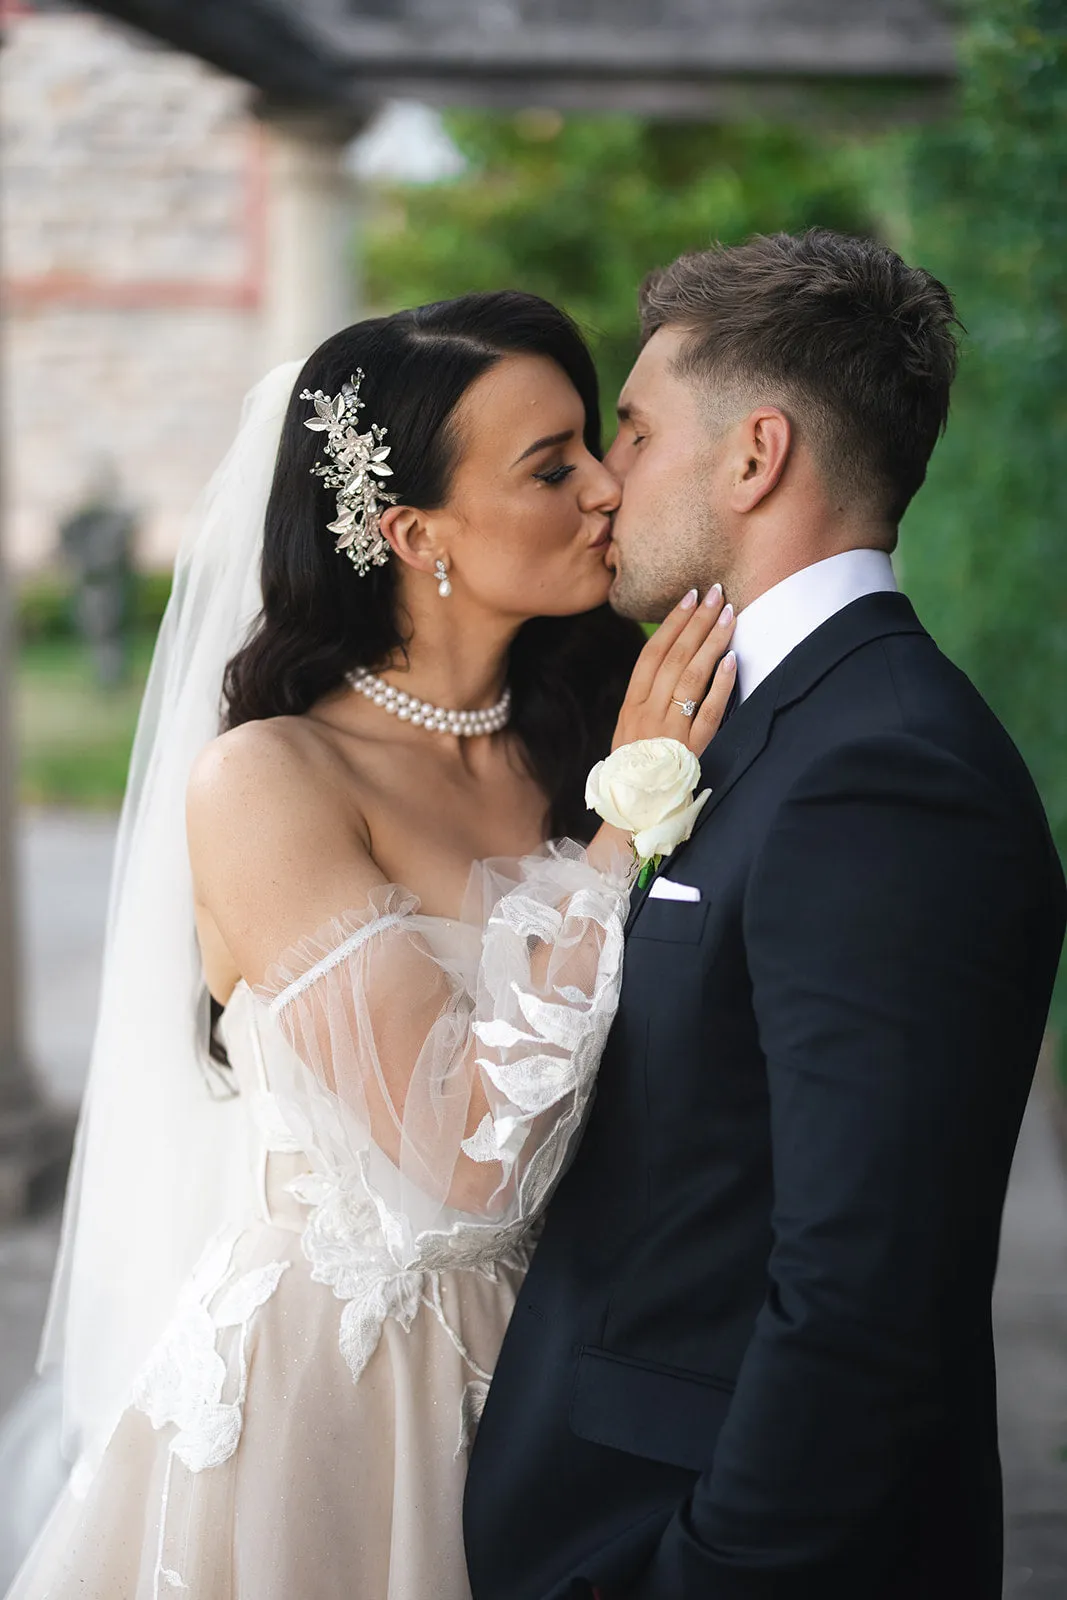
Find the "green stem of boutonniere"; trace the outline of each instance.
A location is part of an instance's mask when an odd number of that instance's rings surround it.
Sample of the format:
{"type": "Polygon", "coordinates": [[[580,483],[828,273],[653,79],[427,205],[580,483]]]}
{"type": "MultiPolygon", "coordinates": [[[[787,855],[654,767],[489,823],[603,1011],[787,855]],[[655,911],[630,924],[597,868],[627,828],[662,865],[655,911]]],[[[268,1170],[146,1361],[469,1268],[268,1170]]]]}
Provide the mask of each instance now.
{"type": "Polygon", "coordinates": [[[658,855],[647,860],[642,864],[637,881],[637,888],[643,890],[651,880],[661,863],[662,856],[658,855]]]}

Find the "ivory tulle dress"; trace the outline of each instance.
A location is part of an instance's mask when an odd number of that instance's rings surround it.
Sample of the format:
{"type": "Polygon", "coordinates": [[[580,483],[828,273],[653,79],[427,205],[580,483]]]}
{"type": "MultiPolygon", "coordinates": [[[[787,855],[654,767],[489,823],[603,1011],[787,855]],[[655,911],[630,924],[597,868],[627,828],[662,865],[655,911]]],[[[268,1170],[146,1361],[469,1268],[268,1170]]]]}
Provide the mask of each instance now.
{"type": "Polygon", "coordinates": [[[578,847],[562,846],[509,869],[481,865],[462,920],[423,916],[413,895],[393,886],[283,955],[258,991],[238,984],[220,1025],[246,1118],[248,1170],[243,1214],[221,1220],[105,1447],[80,1463],[10,1592],[9,1600],[177,1600],[464,1600],[469,1595],[461,1529],[461,1499],[469,1447],[531,1246],[531,1233],[579,1131],[619,995],[626,885],[595,873],[578,847]]]}

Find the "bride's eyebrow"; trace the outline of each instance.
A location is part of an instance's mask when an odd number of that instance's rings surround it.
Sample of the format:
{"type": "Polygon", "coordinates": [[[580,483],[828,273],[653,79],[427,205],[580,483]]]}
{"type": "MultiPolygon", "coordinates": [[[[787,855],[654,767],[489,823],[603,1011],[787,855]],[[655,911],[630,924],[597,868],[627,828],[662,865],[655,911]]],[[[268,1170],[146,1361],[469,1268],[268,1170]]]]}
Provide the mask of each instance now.
{"type": "Polygon", "coordinates": [[[532,444],[512,463],[513,467],[540,451],[550,447],[570,442],[574,437],[574,430],[572,429],[539,439],[532,444]]]}

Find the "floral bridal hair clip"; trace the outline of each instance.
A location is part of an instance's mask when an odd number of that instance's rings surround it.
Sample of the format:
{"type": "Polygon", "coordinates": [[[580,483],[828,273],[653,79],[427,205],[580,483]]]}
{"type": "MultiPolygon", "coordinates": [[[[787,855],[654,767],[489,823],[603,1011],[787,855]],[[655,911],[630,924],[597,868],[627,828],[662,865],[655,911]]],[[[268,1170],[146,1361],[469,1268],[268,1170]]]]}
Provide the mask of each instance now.
{"type": "Polygon", "coordinates": [[[365,374],[358,368],[336,396],[327,396],[321,391],[302,390],[300,398],[314,403],[315,415],[305,420],[306,428],[327,435],[322,449],[330,461],[317,461],[310,471],[321,478],[326,488],[337,491],[336,518],[326,526],[337,535],[336,552],[346,554],[361,578],[374,566],[383,566],[389,561],[390,547],[380,528],[381,509],[396,502],[397,496],[385,491],[380,480],[392,476],[392,468],[386,464],[392,447],[382,443],[388,430],[372,423],[365,433],[359,432],[359,413],[365,407],[358,391],[365,374]]]}

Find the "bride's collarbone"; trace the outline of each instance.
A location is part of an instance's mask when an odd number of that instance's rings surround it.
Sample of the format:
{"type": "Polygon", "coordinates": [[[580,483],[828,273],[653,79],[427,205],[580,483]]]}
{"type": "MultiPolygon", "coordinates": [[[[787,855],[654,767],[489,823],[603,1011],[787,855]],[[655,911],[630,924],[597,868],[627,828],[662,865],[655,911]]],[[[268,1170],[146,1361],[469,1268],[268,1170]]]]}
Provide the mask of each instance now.
{"type": "Polygon", "coordinates": [[[428,785],[365,797],[362,812],[370,837],[370,852],[380,870],[391,880],[403,882],[428,901],[432,884],[434,901],[451,901],[457,883],[462,893],[473,862],[499,856],[516,857],[536,849],[544,839],[545,803],[539,792],[466,793],[451,791],[446,784],[428,785]]]}
{"type": "Polygon", "coordinates": [[[545,797],[513,749],[498,740],[477,750],[458,748],[454,741],[431,734],[388,736],[392,730],[354,730],[325,727],[315,730],[331,754],[335,785],[346,814],[363,835],[375,864],[388,879],[405,885],[420,896],[429,914],[451,915],[462,899],[473,861],[500,856],[515,857],[535,849],[543,842],[547,808],[545,797]]]}

